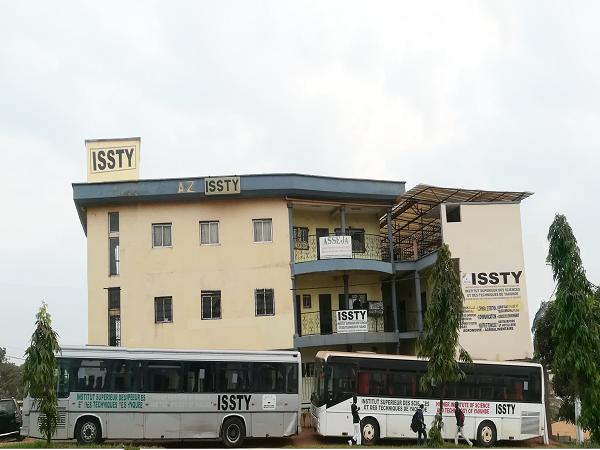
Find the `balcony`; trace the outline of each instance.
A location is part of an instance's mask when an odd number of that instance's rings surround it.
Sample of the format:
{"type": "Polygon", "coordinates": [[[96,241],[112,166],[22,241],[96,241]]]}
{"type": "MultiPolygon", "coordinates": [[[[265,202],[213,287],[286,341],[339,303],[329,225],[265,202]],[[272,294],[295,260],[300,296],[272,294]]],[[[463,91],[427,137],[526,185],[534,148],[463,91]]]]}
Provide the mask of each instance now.
{"type": "Polygon", "coordinates": [[[320,236],[314,235],[308,236],[304,239],[294,239],[294,271],[296,275],[315,272],[342,270],[369,270],[392,274],[392,265],[390,261],[387,236],[376,235],[363,233],[354,233],[349,236],[351,244],[344,250],[341,245],[331,244],[326,243],[321,247],[319,238],[326,237],[344,237],[337,234],[332,234],[320,236]]]}
{"type": "Polygon", "coordinates": [[[367,343],[386,343],[398,341],[398,334],[393,331],[394,327],[391,306],[378,313],[367,312],[367,331],[347,332],[338,332],[337,310],[319,311],[314,311],[301,313],[299,319],[298,328],[299,336],[295,337],[295,347],[308,347],[322,345],[356,344],[367,343]]]}

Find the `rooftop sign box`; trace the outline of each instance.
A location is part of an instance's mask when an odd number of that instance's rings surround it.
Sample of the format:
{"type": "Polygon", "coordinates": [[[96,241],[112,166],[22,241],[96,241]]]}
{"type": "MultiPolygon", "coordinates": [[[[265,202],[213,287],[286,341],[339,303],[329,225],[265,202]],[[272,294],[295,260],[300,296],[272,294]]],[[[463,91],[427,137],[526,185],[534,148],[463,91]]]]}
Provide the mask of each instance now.
{"type": "Polygon", "coordinates": [[[109,139],[85,140],[87,159],[87,178],[88,182],[106,182],[139,180],[139,174],[140,148],[141,138],[126,138],[122,139],[109,139]]]}

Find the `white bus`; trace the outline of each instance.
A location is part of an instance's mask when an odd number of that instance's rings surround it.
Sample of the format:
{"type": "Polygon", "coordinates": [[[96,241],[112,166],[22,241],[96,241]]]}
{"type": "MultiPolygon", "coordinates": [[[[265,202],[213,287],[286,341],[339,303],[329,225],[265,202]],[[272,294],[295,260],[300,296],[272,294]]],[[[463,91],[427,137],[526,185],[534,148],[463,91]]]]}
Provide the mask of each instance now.
{"type": "MultiPolygon", "coordinates": [[[[427,430],[431,427],[435,415],[439,408],[439,395],[434,392],[422,392],[419,381],[426,369],[427,361],[415,357],[375,354],[320,351],[315,358],[315,385],[311,401],[311,416],[314,428],[320,434],[326,436],[352,436],[352,417],[350,411],[352,397],[356,395],[361,420],[362,444],[373,444],[380,438],[416,438],[416,434],[410,427],[413,414],[420,404],[424,404],[424,413],[427,430]]],[[[443,438],[453,440],[456,430],[456,423],[454,413],[454,402],[458,401],[465,416],[463,432],[470,440],[475,440],[482,446],[492,446],[498,440],[522,440],[543,436],[545,427],[544,390],[541,365],[532,363],[475,361],[472,366],[460,365],[467,376],[462,380],[448,385],[444,394],[443,423],[443,438]]]]}
{"type": "MultiPolygon", "coordinates": [[[[280,437],[298,434],[300,424],[300,353],[290,351],[199,351],[130,349],[115,347],[68,347],[58,356],[59,368],[58,386],[59,408],[59,424],[54,439],[77,439],[82,443],[96,443],[104,439],[137,440],[164,440],[221,439],[226,447],[239,447],[246,437],[280,437]]],[[[24,417],[22,434],[42,438],[38,428],[39,412],[32,408],[32,399],[26,398],[24,405],[24,417]]]]}

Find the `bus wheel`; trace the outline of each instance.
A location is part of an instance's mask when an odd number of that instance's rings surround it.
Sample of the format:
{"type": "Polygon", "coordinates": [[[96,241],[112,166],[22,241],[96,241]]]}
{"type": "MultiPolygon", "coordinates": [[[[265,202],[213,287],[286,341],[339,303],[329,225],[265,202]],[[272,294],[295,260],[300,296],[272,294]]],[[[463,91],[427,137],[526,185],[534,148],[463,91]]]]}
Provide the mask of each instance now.
{"type": "Polygon", "coordinates": [[[486,447],[490,447],[494,445],[497,438],[497,434],[495,425],[490,421],[484,421],[479,425],[477,433],[477,441],[480,446],[486,447]]]}
{"type": "Polygon", "coordinates": [[[243,421],[237,417],[233,417],[226,420],[223,425],[221,435],[223,443],[225,447],[232,448],[240,447],[245,439],[245,427],[243,421]]]}
{"type": "Polygon", "coordinates": [[[101,434],[100,425],[97,419],[95,418],[86,417],[79,420],[76,427],[75,432],[75,436],[80,444],[95,444],[101,442],[101,434]]]}
{"type": "Polygon", "coordinates": [[[374,445],[379,438],[379,428],[378,424],[376,420],[372,418],[367,418],[362,421],[361,428],[361,440],[363,445],[374,445]]]}

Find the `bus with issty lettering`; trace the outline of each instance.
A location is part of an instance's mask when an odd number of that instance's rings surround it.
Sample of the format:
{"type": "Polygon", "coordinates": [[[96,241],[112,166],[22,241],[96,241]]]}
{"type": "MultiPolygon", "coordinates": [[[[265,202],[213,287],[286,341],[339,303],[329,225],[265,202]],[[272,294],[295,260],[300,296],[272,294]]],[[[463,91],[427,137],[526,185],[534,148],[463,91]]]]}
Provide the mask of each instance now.
{"type": "MultiPolygon", "coordinates": [[[[424,419],[428,432],[440,407],[440,391],[434,387],[424,390],[419,381],[427,369],[427,361],[411,356],[322,351],[317,353],[315,360],[315,379],[311,402],[311,416],[314,428],[320,435],[346,437],[353,436],[350,404],[356,395],[359,409],[362,444],[373,444],[381,438],[417,438],[416,433],[411,428],[411,420],[416,409],[423,405],[424,419]]],[[[474,361],[473,364],[459,364],[465,375],[462,380],[446,384],[442,411],[443,423],[442,432],[444,439],[454,439],[457,434],[454,406],[456,401],[464,415],[462,435],[484,447],[492,446],[498,441],[519,441],[539,437],[546,437],[544,399],[544,379],[541,365],[529,362],[474,361]]]]}
{"type": "MultiPolygon", "coordinates": [[[[64,347],[58,357],[58,374],[57,385],[59,416],[55,439],[75,439],[84,444],[98,443],[106,439],[129,440],[175,440],[220,439],[226,447],[240,447],[246,438],[292,436],[300,432],[300,353],[292,351],[212,351],[135,349],[85,346],[81,347],[64,347]]],[[[24,402],[22,434],[42,438],[38,426],[39,421],[44,419],[36,408],[36,402],[27,397],[24,402]]]]}

